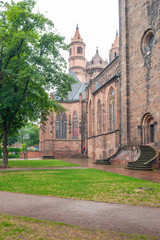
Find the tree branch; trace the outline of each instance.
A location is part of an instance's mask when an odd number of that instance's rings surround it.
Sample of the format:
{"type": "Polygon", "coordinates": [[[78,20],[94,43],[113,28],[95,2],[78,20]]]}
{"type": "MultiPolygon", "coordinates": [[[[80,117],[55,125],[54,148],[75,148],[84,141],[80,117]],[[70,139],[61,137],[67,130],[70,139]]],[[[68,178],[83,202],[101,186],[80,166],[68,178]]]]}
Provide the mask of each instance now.
{"type": "Polygon", "coordinates": [[[12,121],[19,110],[19,108],[26,96],[25,96],[28,86],[29,82],[29,78],[28,78],[23,92],[22,97],[19,102],[16,109],[15,110],[13,114],[12,114],[8,123],[7,130],[7,132],[9,132],[11,125],[12,121]]]}
{"type": "Polygon", "coordinates": [[[24,40],[25,39],[21,39],[20,44],[18,47],[10,57],[9,57],[7,62],[4,68],[6,69],[11,59],[17,55],[15,54],[19,51],[23,44],[24,40]]]}

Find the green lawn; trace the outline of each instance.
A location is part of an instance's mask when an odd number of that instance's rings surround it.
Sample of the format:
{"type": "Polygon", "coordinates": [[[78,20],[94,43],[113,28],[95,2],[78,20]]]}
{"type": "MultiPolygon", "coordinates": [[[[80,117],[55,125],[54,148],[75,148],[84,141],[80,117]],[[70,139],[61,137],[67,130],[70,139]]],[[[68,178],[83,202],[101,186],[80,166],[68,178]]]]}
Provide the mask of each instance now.
{"type": "Polygon", "coordinates": [[[82,239],[89,240],[106,240],[115,240],[113,239],[126,240],[130,239],[133,240],[145,240],[158,239],[155,237],[151,237],[139,235],[120,233],[113,232],[109,231],[101,231],[92,229],[77,227],[79,226],[72,226],[67,224],[63,224],[46,221],[42,221],[25,217],[19,217],[11,216],[4,214],[0,214],[0,240],[6,239],[10,240],[15,239],[22,239],[26,240],[33,239],[31,240],[53,239],[57,239],[84,240],[82,239]]]}
{"type": "Polygon", "coordinates": [[[68,170],[61,169],[63,170],[24,171],[0,172],[0,190],[7,191],[23,193],[44,195],[87,200],[107,202],[149,206],[160,207],[160,184],[138,179],[133,178],[112,173],[102,171],[94,169],[66,169],[68,170]],[[146,190],[138,189],[141,187],[150,188],[154,188],[154,190],[146,190]]]}
{"type": "MultiPolygon", "coordinates": [[[[22,168],[30,168],[47,167],[71,167],[78,166],[78,165],[71,163],[62,161],[55,159],[51,160],[10,160],[8,161],[8,165],[9,167],[22,168]]],[[[1,162],[0,160],[0,164],[1,166],[1,162]]]]}

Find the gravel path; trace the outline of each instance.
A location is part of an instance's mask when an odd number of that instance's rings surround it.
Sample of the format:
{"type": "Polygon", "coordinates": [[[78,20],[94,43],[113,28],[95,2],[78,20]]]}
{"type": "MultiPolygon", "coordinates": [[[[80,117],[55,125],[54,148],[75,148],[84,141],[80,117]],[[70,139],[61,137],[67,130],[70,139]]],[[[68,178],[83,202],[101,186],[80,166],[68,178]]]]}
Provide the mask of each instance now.
{"type": "Polygon", "coordinates": [[[160,237],[160,208],[156,208],[140,206],[134,206],[119,204],[104,203],[98,202],[78,200],[52,197],[23,194],[7,192],[0,191],[0,213],[7,213],[13,215],[25,216],[43,220],[47,220],[66,223],[74,225],[90,227],[91,228],[103,230],[110,230],[127,233],[147,235],[160,237]]]}

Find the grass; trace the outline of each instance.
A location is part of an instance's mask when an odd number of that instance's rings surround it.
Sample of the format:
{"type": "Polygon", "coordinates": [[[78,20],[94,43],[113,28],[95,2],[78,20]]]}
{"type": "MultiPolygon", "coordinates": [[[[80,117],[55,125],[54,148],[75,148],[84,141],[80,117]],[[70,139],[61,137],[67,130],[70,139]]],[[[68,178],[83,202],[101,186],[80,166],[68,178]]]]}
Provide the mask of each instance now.
{"type": "Polygon", "coordinates": [[[94,169],[68,169],[66,170],[63,169],[59,170],[52,170],[24,171],[0,172],[0,190],[5,191],[17,192],[22,193],[43,195],[61,197],[76,199],[88,200],[105,202],[116,203],[121,203],[135,205],[139,205],[156,207],[160,207],[160,184],[147,181],[143,180],[102,171],[94,169]],[[139,189],[139,187],[154,188],[154,190],[145,190],[139,189]]]}
{"type": "MultiPolygon", "coordinates": [[[[32,168],[49,167],[72,167],[77,166],[79,165],[67,162],[62,161],[55,159],[51,160],[9,160],[8,162],[8,166],[12,168],[32,168]]],[[[0,164],[1,166],[1,161],[0,164]]]]}
{"type": "Polygon", "coordinates": [[[57,223],[46,221],[42,221],[30,218],[24,217],[11,216],[4,214],[0,214],[0,240],[7,239],[11,240],[14,239],[18,240],[22,239],[26,240],[33,239],[31,240],[53,239],[57,239],[84,240],[82,239],[89,240],[93,239],[96,240],[106,239],[109,240],[129,240],[127,239],[136,240],[146,240],[157,239],[156,237],[152,237],[132,234],[120,233],[108,231],[101,231],[93,229],[83,228],[76,226],[72,226],[67,224],[57,223]]]}

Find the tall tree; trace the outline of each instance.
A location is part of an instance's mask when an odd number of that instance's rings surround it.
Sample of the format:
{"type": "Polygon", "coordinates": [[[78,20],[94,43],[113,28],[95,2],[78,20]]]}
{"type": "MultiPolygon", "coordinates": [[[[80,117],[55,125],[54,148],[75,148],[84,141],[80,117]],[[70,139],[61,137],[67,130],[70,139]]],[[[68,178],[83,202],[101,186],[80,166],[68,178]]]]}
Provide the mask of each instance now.
{"type": "Polygon", "coordinates": [[[35,0],[23,0],[17,3],[12,0],[11,4],[0,1],[0,133],[3,139],[3,156],[2,167],[8,167],[7,141],[8,135],[13,133],[25,125],[28,120],[34,120],[37,118],[41,118],[43,122],[51,109],[58,110],[64,109],[54,100],[51,100],[47,94],[46,90],[52,89],[56,90],[58,97],[62,99],[67,96],[68,91],[71,90],[71,84],[75,81],[63,72],[66,66],[65,62],[60,53],[60,49],[67,50],[67,46],[64,42],[64,38],[55,33],[53,22],[48,19],[43,15],[34,11],[35,4],[35,0]]]}

